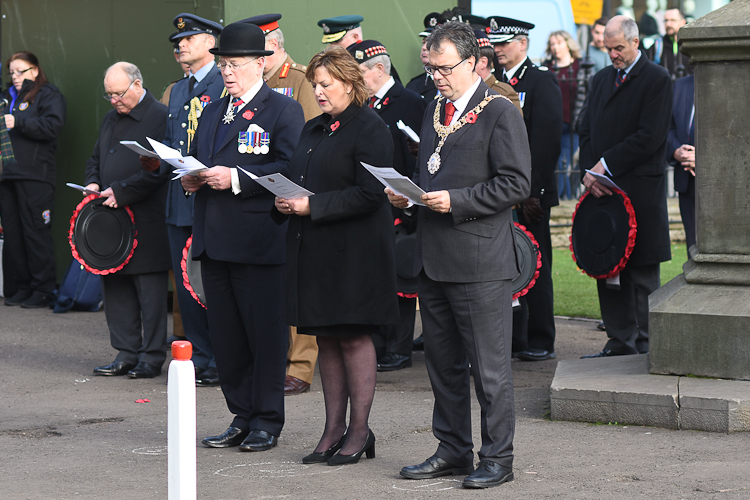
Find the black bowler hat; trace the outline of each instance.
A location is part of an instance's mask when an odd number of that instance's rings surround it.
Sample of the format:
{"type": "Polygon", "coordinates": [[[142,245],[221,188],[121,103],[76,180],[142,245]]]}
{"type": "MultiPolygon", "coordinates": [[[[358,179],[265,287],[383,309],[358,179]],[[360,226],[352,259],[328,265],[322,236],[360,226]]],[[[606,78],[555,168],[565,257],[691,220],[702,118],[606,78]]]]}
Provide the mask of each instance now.
{"type": "Polygon", "coordinates": [[[529,35],[529,31],[535,27],[534,24],[514,19],[497,16],[492,16],[487,18],[487,25],[486,30],[491,43],[500,43],[508,41],[517,35],[529,35]]]}
{"type": "Polygon", "coordinates": [[[574,213],[571,238],[571,250],[579,268],[590,276],[599,279],[613,277],[624,268],[634,247],[637,230],[635,213],[630,200],[624,192],[613,189],[613,195],[597,198],[588,192],[582,197],[574,213]]]}
{"type": "Polygon", "coordinates": [[[278,14],[268,14],[250,17],[237,22],[253,24],[261,28],[265,35],[279,28],[278,19],[279,21],[283,15],[276,13],[278,14]]]}
{"type": "Polygon", "coordinates": [[[180,38],[197,34],[204,33],[219,36],[223,28],[221,24],[214,22],[189,13],[183,13],[178,15],[174,18],[173,23],[178,31],[169,36],[169,41],[174,42],[180,38]]]}
{"type": "Polygon", "coordinates": [[[346,35],[347,31],[357,28],[364,19],[362,16],[356,15],[347,15],[330,18],[322,19],[316,23],[323,29],[324,35],[322,38],[322,43],[330,43],[338,41],[346,35]]]}
{"type": "Polygon", "coordinates": [[[208,50],[213,54],[221,56],[268,56],[273,54],[273,51],[265,50],[265,36],[262,30],[256,25],[240,22],[235,22],[225,27],[220,37],[219,46],[208,50]]]}
{"type": "Polygon", "coordinates": [[[356,42],[347,47],[347,51],[354,57],[358,64],[363,63],[379,55],[385,55],[389,56],[385,47],[379,42],[375,40],[366,40],[364,41],[356,42]]]}
{"type": "Polygon", "coordinates": [[[421,37],[426,37],[430,35],[435,28],[439,25],[444,23],[444,19],[442,18],[441,14],[436,12],[432,12],[427,15],[424,20],[424,30],[417,35],[421,37]]]}
{"type": "Polygon", "coordinates": [[[110,208],[103,205],[105,198],[90,195],[81,202],[76,209],[71,219],[69,239],[73,255],[85,268],[94,274],[103,275],[117,272],[129,262],[137,246],[136,233],[133,214],[129,207],[110,208]]]}

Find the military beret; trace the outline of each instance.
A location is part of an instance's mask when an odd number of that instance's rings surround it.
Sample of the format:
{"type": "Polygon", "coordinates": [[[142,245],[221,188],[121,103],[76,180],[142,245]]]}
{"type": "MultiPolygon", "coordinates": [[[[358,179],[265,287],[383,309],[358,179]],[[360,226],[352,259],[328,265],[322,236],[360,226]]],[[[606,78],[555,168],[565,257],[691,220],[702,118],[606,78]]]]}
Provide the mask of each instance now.
{"type": "Polygon", "coordinates": [[[283,16],[280,14],[267,14],[265,15],[254,16],[237,22],[244,23],[253,24],[261,28],[265,35],[279,28],[278,20],[283,16]]]}
{"type": "Polygon", "coordinates": [[[487,17],[488,24],[486,30],[489,39],[491,43],[500,43],[508,41],[517,35],[529,35],[529,31],[535,27],[535,25],[527,22],[498,16],[487,17]]]}
{"type": "Polygon", "coordinates": [[[385,47],[379,42],[375,40],[365,40],[352,44],[346,48],[348,52],[352,55],[359,64],[363,63],[379,55],[385,55],[389,56],[385,47]]]}
{"type": "Polygon", "coordinates": [[[178,30],[169,37],[169,42],[174,42],[180,38],[197,34],[204,33],[219,36],[223,28],[221,24],[200,17],[189,13],[183,13],[178,15],[173,19],[173,23],[178,30]]]}
{"type": "Polygon", "coordinates": [[[364,19],[362,16],[356,15],[348,15],[322,19],[316,23],[323,29],[324,35],[322,39],[322,43],[332,43],[344,37],[347,31],[357,28],[364,19]]]}

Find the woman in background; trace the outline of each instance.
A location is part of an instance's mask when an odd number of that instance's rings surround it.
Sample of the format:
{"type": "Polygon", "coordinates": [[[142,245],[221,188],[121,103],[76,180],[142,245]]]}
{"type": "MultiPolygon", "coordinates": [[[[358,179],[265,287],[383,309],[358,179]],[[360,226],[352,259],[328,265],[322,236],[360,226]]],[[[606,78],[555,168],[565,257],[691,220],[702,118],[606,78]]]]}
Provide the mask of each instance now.
{"type": "Polygon", "coordinates": [[[0,215],[4,232],[3,273],[10,286],[5,285],[6,305],[20,305],[25,308],[46,308],[53,299],[56,285],[55,264],[51,226],[53,209],[56,166],[54,153],[66,114],[66,100],[55,86],[49,83],[35,55],[26,51],[13,54],[6,63],[13,83],[2,95],[8,102],[9,113],[3,116],[3,122],[0,126],[0,142],[2,146],[2,173],[0,177],[0,215]],[[5,145],[3,124],[9,138],[12,151],[5,145]]]}

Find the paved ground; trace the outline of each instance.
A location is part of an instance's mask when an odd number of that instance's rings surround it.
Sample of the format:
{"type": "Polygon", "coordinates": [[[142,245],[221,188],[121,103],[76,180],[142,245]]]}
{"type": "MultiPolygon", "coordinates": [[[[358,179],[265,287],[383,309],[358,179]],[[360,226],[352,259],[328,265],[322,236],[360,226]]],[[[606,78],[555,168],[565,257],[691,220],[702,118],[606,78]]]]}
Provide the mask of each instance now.
{"type": "MultiPolygon", "coordinates": [[[[277,449],[255,454],[198,447],[198,499],[429,499],[433,498],[628,499],[725,499],[750,498],[750,436],[550,421],[548,390],[557,361],[534,363],[513,361],[517,411],[515,482],[488,490],[463,490],[458,479],[411,481],[398,478],[399,467],[418,463],[433,453],[437,444],[430,431],[432,396],[421,353],[416,353],[413,368],[380,375],[370,424],[377,438],[377,457],[348,467],[303,466],[299,459],[313,449],[323,427],[323,398],[317,377],[309,394],[286,398],[288,420],[277,449]]],[[[0,478],[0,499],[167,499],[166,375],[150,380],[92,377],[91,368],[114,359],[102,313],[73,313],[61,314],[0,306],[0,478]],[[134,403],[144,397],[151,403],[134,403]]],[[[558,320],[558,359],[574,359],[602,348],[604,335],[589,321],[558,320]]],[[[211,387],[198,390],[198,438],[223,431],[231,420],[220,391],[211,387]]]]}

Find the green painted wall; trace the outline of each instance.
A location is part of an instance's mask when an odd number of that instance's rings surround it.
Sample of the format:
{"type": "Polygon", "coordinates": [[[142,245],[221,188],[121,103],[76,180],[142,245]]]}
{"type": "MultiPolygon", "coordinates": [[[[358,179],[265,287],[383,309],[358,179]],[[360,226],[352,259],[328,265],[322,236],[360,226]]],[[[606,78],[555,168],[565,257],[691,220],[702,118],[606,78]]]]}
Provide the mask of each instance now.
{"type": "Polygon", "coordinates": [[[102,117],[112,106],[100,96],[104,93],[102,81],[105,68],[118,61],[124,60],[134,63],[141,69],[146,87],[159,97],[166,84],[182,75],[179,67],[174,60],[168,37],[175,30],[171,20],[180,12],[190,12],[219,21],[223,16],[223,0],[130,0],[126,2],[109,0],[0,0],[1,26],[0,48],[3,65],[3,89],[10,85],[5,63],[12,53],[26,49],[36,54],[49,80],[60,88],[67,100],[68,114],[57,151],[58,171],[53,229],[59,280],[71,259],[67,238],[70,215],[81,198],[78,192],[65,186],[66,182],[82,183],[85,164],[93,149],[102,117]]]}
{"type": "Polygon", "coordinates": [[[316,22],[320,19],[342,15],[358,14],[364,17],[362,26],[365,39],[376,39],[385,45],[404,83],[423,71],[419,56],[422,42],[418,34],[423,28],[423,20],[428,13],[452,8],[457,5],[457,0],[386,0],[374,1],[352,0],[346,2],[339,0],[279,0],[273,3],[255,0],[224,0],[227,23],[257,15],[271,13],[282,13],[280,25],[285,37],[287,51],[297,63],[307,64],[314,54],[323,48],[321,41],[323,32],[316,22]]]}

